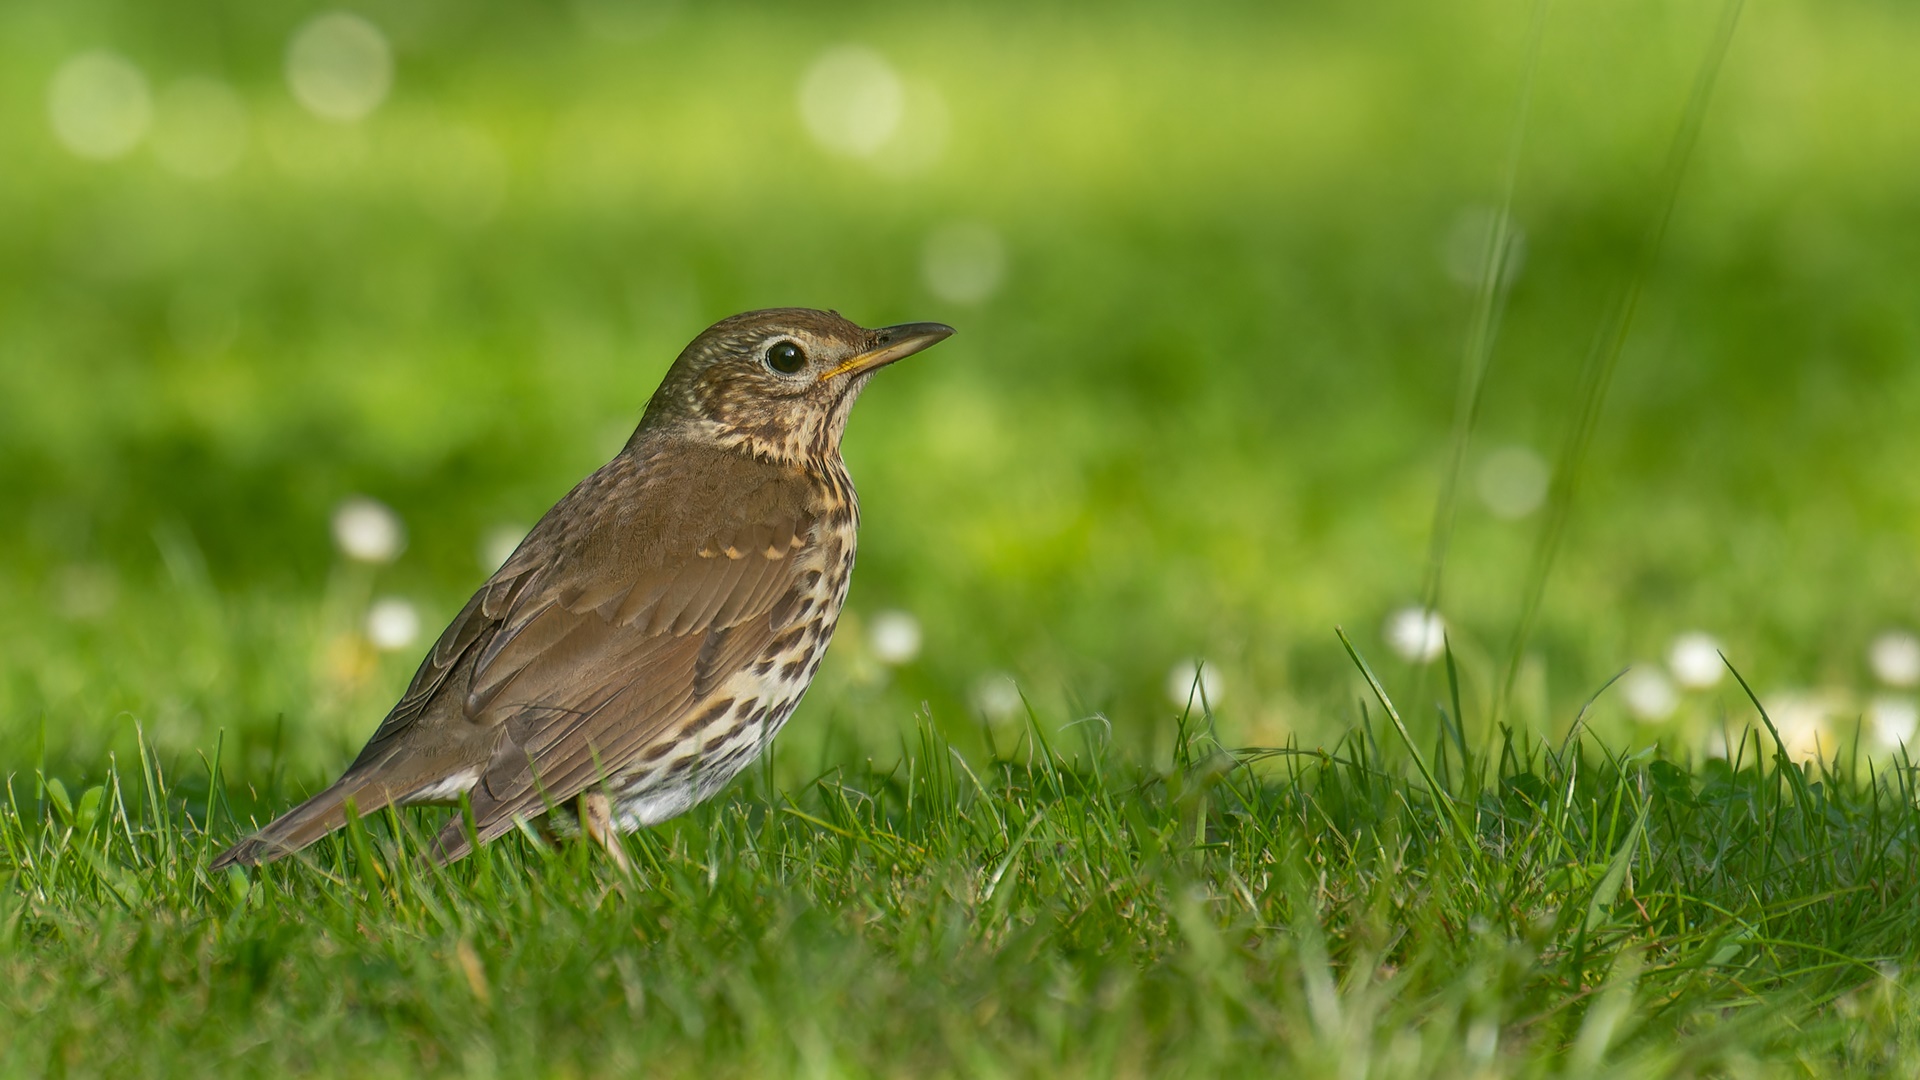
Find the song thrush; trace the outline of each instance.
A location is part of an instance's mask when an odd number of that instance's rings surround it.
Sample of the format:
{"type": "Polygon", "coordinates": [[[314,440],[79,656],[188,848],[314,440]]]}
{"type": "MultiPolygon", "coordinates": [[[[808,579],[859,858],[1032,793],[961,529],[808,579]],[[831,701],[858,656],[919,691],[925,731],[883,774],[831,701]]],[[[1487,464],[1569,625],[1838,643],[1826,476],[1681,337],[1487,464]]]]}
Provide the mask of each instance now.
{"type": "MultiPolygon", "coordinates": [[[[717,792],[770,745],[816,672],[840,614],[855,556],[858,502],[839,450],[850,408],[876,369],[948,338],[953,329],[933,322],[866,330],[831,312],[780,308],[736,315],[705,330],[675,360],[623,450],[559,501],[443,631],[402,697],[340,780],[216,858],[214,868],[272,860],[298,850],[344,824],[349,804],[362,816],[392,805],[470,801],[475,836],[484,844],[529,819],[582,798],[584,826],[633,830],[673,817],[717,792]]],[[[449,862],[471,851],[464,820],[458,815],[439,832],[432,854],[449,862]]]]}

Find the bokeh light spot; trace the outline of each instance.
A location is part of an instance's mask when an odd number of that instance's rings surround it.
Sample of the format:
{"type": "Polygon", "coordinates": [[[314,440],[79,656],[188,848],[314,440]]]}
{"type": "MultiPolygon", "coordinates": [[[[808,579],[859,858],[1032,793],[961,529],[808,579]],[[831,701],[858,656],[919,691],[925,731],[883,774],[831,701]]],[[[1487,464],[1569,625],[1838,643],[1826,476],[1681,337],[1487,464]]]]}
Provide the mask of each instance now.
{"type": "Polygon", "coordinates": [[[1515,445],[1492,450],[1482,461],[1476,475],[1476,489],[1483,504],[1497,517],[1508,520],[1523,518],[1537,510],[1544,501],[1549,488],[1550,468],[1544,459],[1531,448],[1515,445]]]}
{"type": "Polygon", "coordinates": [[[881,55],[866,47],[845,44],[823,52],[806,70],[799,88],[799,110],[807,130],[821,146],[836,153],[862,158],[874,156],[894,135],[906,111],[906,91],[896,71],[881,55]]]}
{"type": "Polygon", "coordinates": [[[992,722],[1004,721],[1016,717],[1024,711],[1025,704],[1016,680],[1013,676],[1004,672],[990,672],[980,677],[974,684],[970,696],[974,708],[985,719],[992,722]]]}
{"type": "Polygon", "coordinates": [[[111,51],[100,50],[79,54],[62,64],[51,81],[48,92],[48,117],[57,139],[73,154],[95,160],[110,160],[127,155],[147,136],[154,115],[147,80],[137,66],[111,51]]]}
{"type": "MultiPolygon", "coordinates": [[[[1828,726],[1829,718],[1836,710],[1830,695],[1803,690],[1790,690],[1767,696],[1764,703],[1768,714],[1788,755],[1794,760],[1806,762],[1830,752],[1837,746],[1828,726]]],[[[1763,731],[1761,737],[1763,746],[1771,740],[1763,731]]]]}
{"type": "Polygon", "coordinates": [[[314,115],[327,120],[351,123],[366,117],[383,103],[391,87],[394,60],[387,39],[376,26],[357,15],[336,11],[318,15],[301,26],[292,39],[286,59],[286,79],[295,99],[314,115]]]}
{"type": "Polygon", "coordinates": [[[925,240],[922,257],[922,274],[928,290],[939,299],[958,304],[977,304],[989,298],[999,289],[1004,275],[1006,262],[1005,246],[998,232],[990,226],[976,222],[955,222],[936,229],[925,240]]]}
{"type": "Polygon", "coordinates": [[[1679,707],[1679,695],[1671,681],[1657,666],[1650,664],[1635,664],[1621,680],[1621,692],[1629,712],[1638,720],[1648,723],[1658,723],[1669,719],[1679,707]]]}

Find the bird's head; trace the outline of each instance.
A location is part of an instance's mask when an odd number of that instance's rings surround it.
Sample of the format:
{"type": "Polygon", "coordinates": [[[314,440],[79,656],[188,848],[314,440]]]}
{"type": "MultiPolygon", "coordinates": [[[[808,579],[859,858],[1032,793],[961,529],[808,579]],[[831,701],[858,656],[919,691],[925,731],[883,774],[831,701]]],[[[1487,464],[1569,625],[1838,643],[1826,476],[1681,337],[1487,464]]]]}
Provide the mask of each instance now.
{"type": "Polygon", "coordinates": [[[863,328],[830,311],[788,308],[748,312],[720,321],[696,337],[677,358],[648,405],[640,432],[667,430],[785,462],[824,460],[836,454],[851,405],[877,369],[938,343],[955,331],[940,323],[911,323],[875,329],[863,328]]]}

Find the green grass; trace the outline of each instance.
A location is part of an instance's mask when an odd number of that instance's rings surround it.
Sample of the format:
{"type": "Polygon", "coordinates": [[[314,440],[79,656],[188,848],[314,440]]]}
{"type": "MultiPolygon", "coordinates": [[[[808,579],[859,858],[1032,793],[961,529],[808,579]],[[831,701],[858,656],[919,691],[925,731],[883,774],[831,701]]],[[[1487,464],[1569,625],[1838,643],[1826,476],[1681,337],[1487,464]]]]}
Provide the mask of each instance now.
{"type": "Polygon", "coordinates": [[[670,5],[639,34],[610,1],[362,4],[397,50],[393,95],[358,127],[328,127],[293,103],[280,64],[305,9],[198,0],[176,7],[89,0],[0,7],[0,635],[0,1070],[9,1073],[735,1074],[1910,1075],[1919,1067],[1915,771],[1864,715],[1875,699],[1914,703],[1862,663],[1875,633],[1920,624],[1920,280],[1911,179],[1920,8],[1884,0],[1782,0],[1743,11],[1709,97],[1697,80],[1722,33],[1721,6],[1620,0],[1058,6],[670,5]],[[866,323],[941,318],[960,335],[874,384],[847,437],[866,519],[848,616],[816,684],[767,766],[707,808],[630,840],[634,879],[596,852],[513,836],[443,873],[412,858],[429,813],[386,817],[255,876],[207,877],[210,852],[332,777],[399,692],[418,654],[373,650],[363,620],[378,596],[415,602],[430,633],[481,580],[474,551],[491,527],[528,523],[622,439],[671,356],[700,326],[737,310],[792,302],[837,308],[866,323]],[[160,91],[186,75],[220,78],[246,102],[249,142],[234,171],[208,180],[176,176],[147,144],[113,163],[78,159],[52,137],[45,89],[65,58],[101,46],[128,56],[160,91]],[[944,154],[906,175],[831,156],[807,138],[794,88],[823,48],[868,43],[946,102],[944,154]],[[1608,680],[1702,628],[1751,681],[1688,691],[1664,725],[1634,719],[1608,680]],[[976,304],[941,299],[919,272],[926,237],[952,221],[984,222],[1006,242],[1005,284],[976,304]],[[1498,519],[1474,492],[1490,449],[1566,447],[1554,499],[1527,519],[1498,519]],[[1451,257],[1476,209],[1504,203],[1526,244],[1506,290],[1473,292],[1451,257]],[[410,544],[391,566],[353,564],[328,544],[328,514],[355,493],[396,507],[410,544]],[[1437,593],[1453,650],[1442,664],[1385,663],[1384,616],[1437,593]],[[912,663],[880,664],[864,631],[885,608],[916,614],[927,644],[912,663]],[[1210,715],[1176,720],[1166,673],[1196,656],[1222,678],[1210,715]],[[499,205],[474,216],[459,147],[496,153],[499,205]],[[1031,703],[1025,720],[982,715],[975,688],[1004,672],[1031,703]],[[1826,762],[1807,763],[1784,706],[1817,700],[1826,762]],[[1727,763],[1701,749],[1753,724],[1727,763]]]}
{"type": "Polygon", "coordinates": [[[231,834],[211,763],[129,763],[83,793],[17,780],[0,824],[0,849],[14,880],[0,907],[0,1068],[15,1076],[114,1073],[599,1076],[668,1072],[725,1075],[970,1075],[1629,1076],[1910,1074],[1920,1057],[1910,959],[1920,900],[1920,816],[1908,774],[1794,766],[1758,731],[1732,759],[1690,768],[1654,753],[1614,754],[1575,727],[1557,746],[1509,733],[1478,748],[1451,736],[1418,751],[1386,699],[1389,723],[1369,722],[1331,749],[1223,750],[1199,716],[1183,722],[1172,760],[1148,763],[1112,751],[1103,726],[1083,723],[1050,739],[1037,721],[1005,753],[972,766],[924,722],[893,767],[839,767],[792,791],[755,784],[628,842],[631,877],[596,848],[513,835],[446,870],[418,858],[433,827],[417,812],[383,816],[256,874],[209,875],[205,864],[231,834]]]}

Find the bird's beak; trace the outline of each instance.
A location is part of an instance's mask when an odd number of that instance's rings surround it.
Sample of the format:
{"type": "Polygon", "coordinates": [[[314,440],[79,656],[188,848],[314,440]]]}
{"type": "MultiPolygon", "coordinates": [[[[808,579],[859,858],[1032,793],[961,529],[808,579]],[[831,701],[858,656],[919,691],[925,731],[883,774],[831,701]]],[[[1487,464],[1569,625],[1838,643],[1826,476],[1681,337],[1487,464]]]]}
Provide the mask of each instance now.
{"type": "Polygon", "coordinates": [[[955,329],[942,323],[923,322],[896,325],[879,329],[873,332],[871,348],[849,358],[819,377],[822,382],[844,375],[856,375],[868,372],[928,348],[952,335],[955,329]]]}

